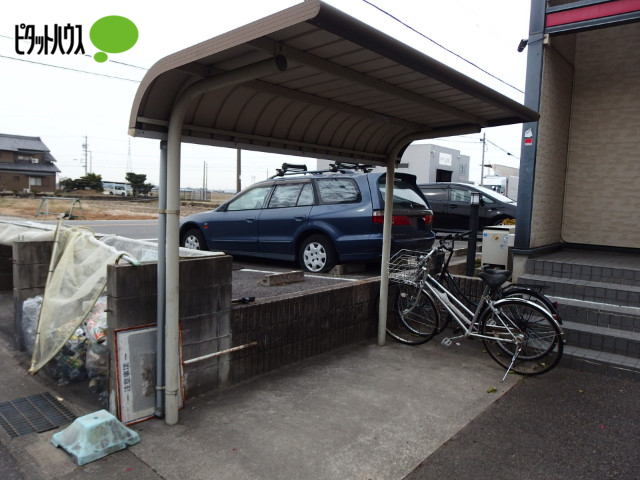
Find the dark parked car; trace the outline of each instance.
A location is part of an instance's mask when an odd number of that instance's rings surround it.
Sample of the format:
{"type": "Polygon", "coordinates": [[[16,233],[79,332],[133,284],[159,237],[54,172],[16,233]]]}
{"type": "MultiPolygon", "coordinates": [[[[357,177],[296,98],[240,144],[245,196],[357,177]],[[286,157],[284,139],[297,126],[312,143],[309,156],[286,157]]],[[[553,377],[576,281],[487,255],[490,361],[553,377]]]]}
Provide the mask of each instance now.
{"type": "MultiPolygon", "coordinates": [[[[329,271],[336,263],[381,259],[385,183],[386,173],[372,172],[365,166],[346,166],[339,164],[326,171],[307,172],[304,165],[292,170],[290,165],[285,164],[277,176],[250,186],[213,211],[192,215],[180,220],[180,245],[189,248],[224,251],[229,254],[297,261],[303,269],[313,272],[329,271]]],[[[423,195],[416,185],[415,176],[406,174],[396,174],[394,182],[394,206],[392,230],[392,248],[429,249],[436,237],[431,228],[433,215],[423,195]]]]}
{"type": "Polygon", "coordinates": [[[479,212],[478,229],[482,231],[483,227],[504,224],[515,224],[517,205],[515,201],[490,189],[479,186],[461,183],[442,182],[417,185],[427,198],[434,215],[434,223],[433,227],[435,231],[465,230],[469,229],[470,200],[472,190],[481,193],[479,212]]]}

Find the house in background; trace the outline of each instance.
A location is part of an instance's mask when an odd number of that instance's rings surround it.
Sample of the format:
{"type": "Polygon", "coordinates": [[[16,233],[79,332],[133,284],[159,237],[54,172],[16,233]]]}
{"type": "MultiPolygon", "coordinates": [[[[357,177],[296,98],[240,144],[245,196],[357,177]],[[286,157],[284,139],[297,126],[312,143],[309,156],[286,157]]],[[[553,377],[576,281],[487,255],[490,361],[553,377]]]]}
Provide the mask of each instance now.
{"type": "Polygon", "coordinates": [[[54,165],[55,159],[39,137],[33,137],[4,134],[0,134],[0,192],[37,193],[54,193],[56,189],[56,175],[61,171],[54,165]]]}

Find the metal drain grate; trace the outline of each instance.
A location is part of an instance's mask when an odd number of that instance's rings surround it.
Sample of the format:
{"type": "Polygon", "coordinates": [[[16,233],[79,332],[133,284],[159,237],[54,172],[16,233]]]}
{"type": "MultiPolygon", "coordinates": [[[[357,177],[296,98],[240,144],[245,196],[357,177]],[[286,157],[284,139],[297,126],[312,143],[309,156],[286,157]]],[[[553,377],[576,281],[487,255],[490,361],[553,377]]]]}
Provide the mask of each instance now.
{"type": "Polygon", "coordinates": [[[77,417],[58,401],[48,392],[45,393],[33,395],[23,398],[16,399],[8,402],[0,403],[0,425],[12,438],[31,433],[41,433],[72,422],[77,417]]]}

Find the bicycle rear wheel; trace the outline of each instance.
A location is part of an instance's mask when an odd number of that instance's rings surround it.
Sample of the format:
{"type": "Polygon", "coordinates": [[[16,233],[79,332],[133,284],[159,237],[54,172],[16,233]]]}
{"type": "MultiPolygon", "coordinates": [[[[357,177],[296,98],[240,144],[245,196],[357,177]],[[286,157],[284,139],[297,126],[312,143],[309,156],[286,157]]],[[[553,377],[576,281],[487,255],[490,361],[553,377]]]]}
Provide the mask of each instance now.
{"type": "Polygon", "coordinates": [[[497,363],[519,374],[529,376],[543,374],[554,368],[560,361],[563,351],[563,340],[560,328],[551,315],[546,309],[534,303],[516,298],[506,298],[495,303],[496,311],[487,308],[480,321],[480,333],[493,339],[483,339],[486,350],[497,363]]]}
{"type": "Polygon", "coordinates": [[[418,287],[410,285],[400,285],[395,305],[399,316],[406,328],[411,332],[427,339],[428,340],[439,332],[440,320],[440,314],[437,306],[431,295],[425,292],[418,287]]]}

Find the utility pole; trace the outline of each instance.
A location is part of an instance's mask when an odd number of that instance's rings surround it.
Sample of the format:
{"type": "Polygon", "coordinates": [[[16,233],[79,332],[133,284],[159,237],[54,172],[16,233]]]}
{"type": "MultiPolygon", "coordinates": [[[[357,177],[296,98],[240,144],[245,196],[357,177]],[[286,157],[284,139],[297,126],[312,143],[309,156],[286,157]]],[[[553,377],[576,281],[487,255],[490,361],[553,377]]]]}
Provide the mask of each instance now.
{"type": "Polygon", "coordinates": [[[85,141],[82,146],[84,154],[84,161],[85,177],[88,173],[87,169],[88,165],[88,140],[86,134],[85,137],[85,141]]]}
{"type": "Polygon", "coordinates": [[[205,202],[207,200],[208,186],[208,172],[207,165],[206,161],[204,162],[203,163],[203,193],[202,198],[205,202]]]}
{"type": "Polygon", "coordinates": [[[128,154],[126,168],[126,173],[133,172],[132,167],[131,157],[131,153],[130,138],[128,140],[128,154]]]}

